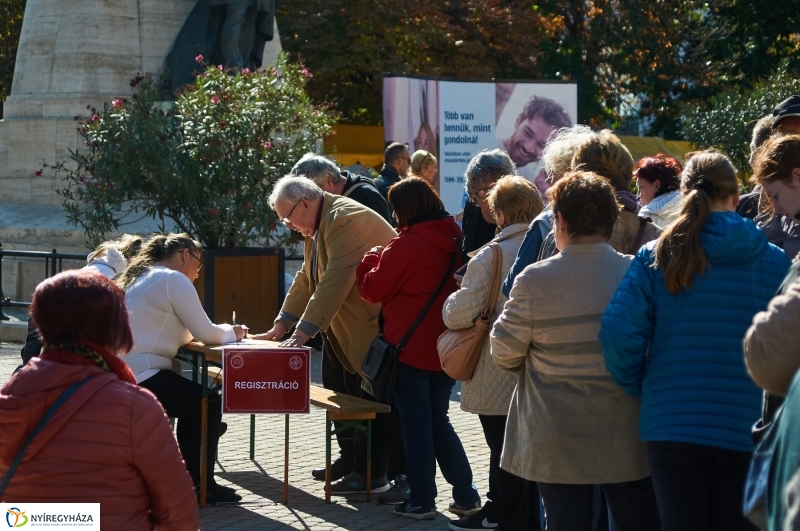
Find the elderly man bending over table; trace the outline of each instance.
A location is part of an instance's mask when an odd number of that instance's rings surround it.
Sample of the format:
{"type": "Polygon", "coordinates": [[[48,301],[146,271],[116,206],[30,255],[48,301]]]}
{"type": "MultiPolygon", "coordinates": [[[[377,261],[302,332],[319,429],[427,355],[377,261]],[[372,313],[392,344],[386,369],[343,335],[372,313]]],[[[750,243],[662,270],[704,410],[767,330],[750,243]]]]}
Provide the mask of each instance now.
{"type": "MultiPolygon", "coordinates": [[[[378,319],[381,308],[379,304],[369,304],[360,297],[356,283],[356,268],[367,251],[376,246],[384,246],[398,234],[378,213],[348,198],[327,193],[305,177],[287,176],[277,182],[268,202],[286,227],[304,235],[304,262],[294,280],[272,329],[254,339],[279,339],[296,323],[294,333],[281,346],[301,346],[317,333],[322,333],[324,349],[331,349],[349,373],[360,374],[362,362],[373,338],[379,333],[378,319]]],[[[387,471],[391,440],[387,439],[389,414],[378,414],[373,431],[373,466],[372,493],[388,490],[387,471]]],[[[366,442],[363,437],[357,440],[355,461],[339,469],[331,488],[334,494],[366,492],[366,442]]],[[[345,392],[350,395],[361,397],[360,379],[351,380],[345,392]]]]}

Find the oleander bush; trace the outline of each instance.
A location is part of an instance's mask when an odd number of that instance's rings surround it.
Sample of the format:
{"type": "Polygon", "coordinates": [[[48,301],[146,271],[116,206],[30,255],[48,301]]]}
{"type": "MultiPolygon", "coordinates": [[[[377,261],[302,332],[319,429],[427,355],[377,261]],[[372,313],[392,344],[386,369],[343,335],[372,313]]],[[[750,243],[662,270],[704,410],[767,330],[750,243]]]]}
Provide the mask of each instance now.
{"type": "Polygon", "coordinates": [[[304,87],[311,75],[302,65],[292,64],[281,54],[275,67],[260,71],[226,71],[220,66],[206,65],[193,84],[182,89],[174,103],[159,101],[162,80],[149,74],[131,80],[132,92],[129,97],[118,97],[101,109],[89,108],[91,116],[76,118],[87,148],[70,153],[69,160],[44,167],[63,177],[64,187],[58,190],[69,221],[84,228],[93,245],[103,240],[107,233],[119,230],[125,223],[147,216],[158,221],[162,231],[173,227],[191,234],[207,248],[250,246],[282,246],[292,242],[292,233],[282,228],[266,201],[274,185],[305,152],[321,150],[323,139],[331,135],[336,116],[326,105],[313,105],[304,87]]]}

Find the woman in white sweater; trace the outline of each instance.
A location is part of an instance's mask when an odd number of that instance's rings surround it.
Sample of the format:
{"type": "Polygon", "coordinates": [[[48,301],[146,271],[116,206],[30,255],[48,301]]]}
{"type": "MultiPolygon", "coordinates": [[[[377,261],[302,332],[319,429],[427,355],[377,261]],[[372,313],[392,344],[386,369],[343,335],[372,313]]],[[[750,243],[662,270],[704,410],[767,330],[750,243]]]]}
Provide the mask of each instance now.
{"type": "MultiPolygon", "coordinates": [[[[196,338],[204,343],[217,344],[238,341],[244,336],[244,329],[239,326],[213,324],[205,313],[192,283],[202,266],[202,247],[187,234],[155,235],[149,239],[118,280],[118,284],[124,289],[134,343],[133,348],[123,359],[133,372],[138,384],[154,393],[166,411],[167,415],[178,419],[177,436],[180,449],[190,474],[196,485],[200,482],[200,419],[202,387],[173,371],[173,363],[179,347],[196,338]]],[[[221,424],[221,401],[216,393],[208,397],[208,458],[207,462],[209,502],[236,502],[241,499],[234,490],[216,484],[213,477],[214,465],[221,424]]]]}
{"type": "MultiPolygon", "coordinates": [[[[461,393],[461,409],[478,415],[490,450],[488,501],[478,513],[449,525],[452,530],[496,528],[501,531],[505,529],[539,529],[539,495],[535,484],[503,470],[499,466],[511,397],[517,381],[515,374],[502,370],[493,362],[487,337],[474,373],[470,380],[463,383],[461,393]]],[[[542,199],[535,185],[523,177],[508,176],[500,178],[486,199],[500,231],[490,243],[497,243],[502,251],[501,279],[505,279],[518,251],[530,223],[544,208],[542,199]]],[[[488,244],[469,255],[474,256],[469,263],[459,290],[450,295],[443,306],[443,318],[446,325],[453,330],[470,328],[482,311],[488,295],[494,253],[488,244]]],[[[492,321],[500,314],[507,299],[499,292],[491,317],[492,321]]]]}

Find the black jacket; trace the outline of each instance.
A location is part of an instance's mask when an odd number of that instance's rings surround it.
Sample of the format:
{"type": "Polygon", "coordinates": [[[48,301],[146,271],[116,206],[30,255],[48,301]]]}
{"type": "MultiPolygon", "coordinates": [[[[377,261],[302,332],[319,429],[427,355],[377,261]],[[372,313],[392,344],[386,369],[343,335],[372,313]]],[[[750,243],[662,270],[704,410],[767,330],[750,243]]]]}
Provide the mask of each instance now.
{"type": "Polygon", "coordinates": [[[388,188],[401,180],[400,175],[394,167],[389,165],[384,165],[381,170],[380,175],[375,181],[375,186],[383,197],[388,203],[388,188]]]}
{"type": "Polygon", "coordinates": [[[483,217],[480,207],[469,198],[465,204],[462,221],[462,247],[464,263],[470,260],[466,254],[480,248],[493,239],[496,231],[496,225],[488,223],[483,217]]]}
{"type": "Polygon", "coordinates": [[[345,182],[342,195],[351,199],[369,208],[377,213],[389,223],[393,225],[393,219],[391,215],[388,203],[378,190],[375,183],[369,178],[342,170],[341,175],[345,178],[345,182]]]}

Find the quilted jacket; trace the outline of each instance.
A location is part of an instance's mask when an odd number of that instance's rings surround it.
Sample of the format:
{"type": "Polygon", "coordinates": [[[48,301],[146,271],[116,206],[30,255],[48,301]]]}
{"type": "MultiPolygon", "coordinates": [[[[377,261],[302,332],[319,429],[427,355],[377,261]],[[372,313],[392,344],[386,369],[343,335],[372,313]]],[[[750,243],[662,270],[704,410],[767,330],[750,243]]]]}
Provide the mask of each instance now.
{"type": "Polygon", "coordinates": [[[742,451],[752,451],[751,426],[760,416],[761,393],[748,376],[743,361],[742,340],[755,314],[765,309],[791,264],[783,251],[768,243],[762,231],[751,221],[733,212],[712,212],[701,232],[701,242],[710,264],[703,274],[695,275],[692,288],[676,295],[666,289],[661,269],[653,267],[655,244],[651,243],[640,250],[604,314],[599,337],[603,345],[606,366],[616,382],[628,394],[641,397],[640,432],[643,440],[684,442],[742,451]]]}
{"type": "Polygon", "coordinates": [[[59,363],[35,357],[0,390],[0,476],[4,475],[28,435],[48,408],[68,386],[89,376],[93,376],[64,403],[32,442],[2,497],[2,502],[19,502],[100,503],[102,530],[198,530],[198,513],[195,492],[164,411],[154,396],[147,390],[125,382],[96,366],[59,363]]]}
{"type": "MultiPolygon", "coordinates": [[[[517,381],[516,374],[498,369],[491,357],[488,333],[473,378],[463,383],[461,391],[461,408],[467,412],[486,415],[507,415],[511,397],[517,381]]],[[[482,311],[487,298],[494,254],[487,244],[470,261],[459,290],[451,294],[445,302],[442,313],[445,325],[450,329],[457,330],[468,328],[472,326],[477,315],[482,311]]],[[[515,259],[528,227],[525,223],[511,225],[503,229],[492,241],[498,243],[502,251],[501,282],[506,276],[515,259]]],[[[500,291],[491,316],[492,321],[500,314],[507,299],[500,291]]]]}

